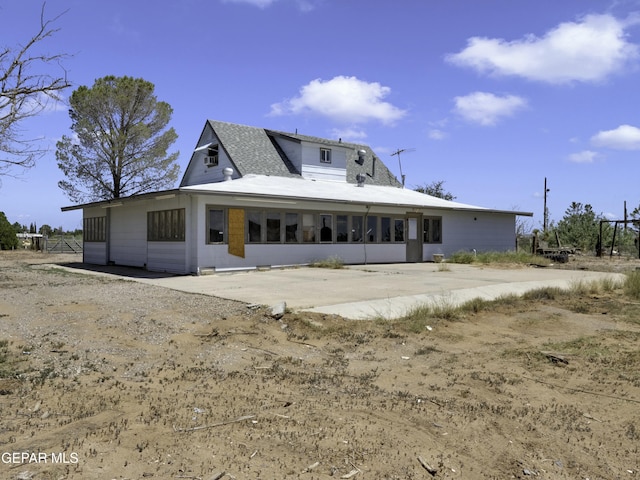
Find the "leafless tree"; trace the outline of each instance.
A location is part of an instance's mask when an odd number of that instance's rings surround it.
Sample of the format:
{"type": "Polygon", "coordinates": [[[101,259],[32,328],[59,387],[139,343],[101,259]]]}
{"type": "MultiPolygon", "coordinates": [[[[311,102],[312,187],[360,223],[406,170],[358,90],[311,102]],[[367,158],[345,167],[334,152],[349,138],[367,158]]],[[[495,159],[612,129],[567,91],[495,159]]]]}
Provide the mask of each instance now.
{"type": "Polygon", "coordinates": [[[11,175],[14,169],[26,169],[34,166],[37,159],[46,152],[33,138],[25,138],[21,126],[22,121],[40,114],[51,101],[60,101],[59,93],[71,85],[66,76],[66,72],[59,62],[68,55],[41,53],[39,45],[58,31],[52,24],[64,13],[48,20],[45,16],[45,4],[43,4],[40,17],[40,29],[24,44],[19,44],[14,47],[0,45],[0,176],[11,175]],[[51,74],[52,66],[59,70],[59,74],[51,74]]]}

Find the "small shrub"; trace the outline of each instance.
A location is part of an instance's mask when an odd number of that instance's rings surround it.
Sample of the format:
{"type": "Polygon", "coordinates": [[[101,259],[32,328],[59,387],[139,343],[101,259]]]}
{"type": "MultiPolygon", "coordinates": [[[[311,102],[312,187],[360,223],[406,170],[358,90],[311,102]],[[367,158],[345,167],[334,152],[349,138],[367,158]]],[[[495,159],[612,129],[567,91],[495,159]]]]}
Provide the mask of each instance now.
{"type": "Polygon", "coordinates": [[[468,264],[475,263],[487,265],[494,264],[510,264],[533,265],[547,265],[551,262],[548,259],[525,252],[521,251],[495,252],[474,252],[460,251],[451,255],[448,260],[451,263],[455,263],[468,264]]]}
{"type": "Polygon", "coordinates": [[[340,257],[336,256],[332,256],[328,258],[323,260],[318,260],[311,263],[310,266],[316,268],[339,269],[344,268],[344,261],[340,257]]]}
{"type": "Polygon", "coordinates": [[[636,299],[640,299],[640,271],[636,270],[628,274],[624,282],[624,290],[626,295],[632,298],[636,299]]]}
{"type": "Polygon", "coordinates": [[[571,282],[570,287],[570,292],[574,294],[597,294],[603,292],[611,292],[622,286],[620,282],[611,277],[605,277],[605,278],[589,280],[579,280],[571,282]]]}
{"type": "Polygon", "coordinates": [[[525,293],[522,298],[526,300],[553,300],[560,296],[564,293],[563,290],[557,287],[544,287],[532,290],[525,293]]]}

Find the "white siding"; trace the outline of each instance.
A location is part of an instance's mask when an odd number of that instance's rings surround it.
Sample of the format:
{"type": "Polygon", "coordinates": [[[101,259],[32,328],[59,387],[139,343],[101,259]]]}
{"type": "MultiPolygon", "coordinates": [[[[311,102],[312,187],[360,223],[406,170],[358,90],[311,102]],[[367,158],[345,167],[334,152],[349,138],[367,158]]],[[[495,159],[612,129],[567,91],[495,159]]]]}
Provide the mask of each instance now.
{"type": "Polygon", "coordinates": [[[209,262],[200,264],[200,269],[213,268],[220,270],[231,269],[254,268],[258,266],[269,266],[274,267],[307,264],[334,256],[339,257],[346,264],[383,263],[395,263],[404,262],[406,257],[406,247],[405,243],[393,244],[275,244],[245,245],[245,258],[236,257],[228,254],[228,245],[206,245],[202,250],[201,262],[209,262]]]}
{"type": "MultiPolygon", "coordinates": [[[[204,159],[207,154],[207,150],[203,149],[195,152],[188,166],[188,169],[182,182],[182,186],[187,185],[199,185],[209,183],[219,182],[224,180],[223,170],[227,167],[233,168],[232,164],[221,145],[218,139],[211,129],[207,127],[200,141],[198,146],[202,146],[210,144],[219,144],[218,155],[218,166],[207,167],[204,163],[204,159]]],[[[239,178],[238,172],[234,170],[233,178],[239,178]]]]}
{"type": "Polygon", "coordinates": [[[148,242],[147,251],[147,269],[151,271],[156,271],[182,274],[189,273],[186,263],[186,242],[148,242]]]}
{"type": "Polygon", "coordinates": [[[308,165],[304,164],[302,168],[302,176],[309,179],[313,179],[335,181],[346,181],[346,168],[339,168],[322,166],[312,165],[308,165]]]}
{"type": "Polygon", "coordinates": [[[320,149],[327,147],[321,144],[302,142],[302,160],[301,173],[304,178],[314,179],[333,180],[346,182],[346,168],[347,148],[341,148],[331,147],[331,164],[320,163],[320,149]]]}
{"type": "Polygon", "coordinates": [[[443,214],[436,212],[430,212],[429,215],[442,216],[442,244],[424,244],[423,250],[424,260],[431,261],[434,254],[442,254],[448,256],[459,251],[470,251],[474,249],[478,252],[515,250],[515,215],[506,214],[475,212],[451,212],[443,214]]]}
{"type": "Polygon", "coordinates": [[[273,137],[277,143],[294,166],[299,173],[302,168],[302,147],[300,143],[295,141],[290,140],[277,136],[273,137]]]}
{"type": "Polygon", "coordinates": [[[83,262],[85,263],[99,265],[106,265],[107,263],[106,242],[83,242],[83,262]]]}
{"type": "Polygon", "coordinates": [[[110,209],[111,218],[110,219],[110,256],[109,261],[117,265],[122,265],[140,267],[146,266],[147,260],[147,210],[143,201],[139,203],[131,203],[121,207],[114,207],[110,209]]]}

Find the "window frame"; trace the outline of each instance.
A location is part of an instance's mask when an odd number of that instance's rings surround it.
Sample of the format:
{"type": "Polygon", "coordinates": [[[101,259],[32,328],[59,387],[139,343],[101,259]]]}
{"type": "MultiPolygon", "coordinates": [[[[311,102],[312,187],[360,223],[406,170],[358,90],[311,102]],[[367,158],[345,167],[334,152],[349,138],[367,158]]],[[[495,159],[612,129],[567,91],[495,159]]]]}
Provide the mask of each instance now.
{"type": "Polygon", "coordinates": [[[331,149],[329,148],[324,147],[320,147],[320,163],[323,164],[331,164],[332,162],[332,156],[331,149]]]}
{"type": "Polygon", "coordinates": [[[208,245],[217,245],[226,244],[228,241],[228,222],[227,209],[214,206],[206,206],[206,243],[208,245]],[[221,212],[222,228],[222,241],[211,241],[211,212],[215,212],[221,212]]]}
{"type": "Polygon", "coordinates": [[[87,217],[83,218],[83,242],[106,242],[106,216],[98,216],[94,217],[87,217]]]}
{"type": "Polygon", "coordinates": [[[216,144],[208,146],[206,152],[206,157],[214,159],[215,160],[210,163],[206,163],[207,168],[208,167],[217,167],[219,164],[219,144],[216,144]]]}
{"type": "Polygon", "coordinates": [[[186,239],[186,208],[176,208],[174,209],[168,209],[147,211],[147,242],[184,242],[186,239]]]}
{"type": "Polygon", "coordinates": [[[442,216],[423,216],[423,244],[442,244],[442,216]]]}

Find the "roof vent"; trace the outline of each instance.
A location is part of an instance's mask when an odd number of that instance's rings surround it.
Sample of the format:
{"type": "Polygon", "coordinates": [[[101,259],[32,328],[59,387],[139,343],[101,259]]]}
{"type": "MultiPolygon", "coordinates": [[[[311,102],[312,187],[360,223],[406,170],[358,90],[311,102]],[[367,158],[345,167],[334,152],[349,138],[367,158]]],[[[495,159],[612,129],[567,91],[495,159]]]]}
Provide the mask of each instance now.
{"type": "Polygon", "coordinates": [[[227,167],[223,169],[224,181],[230,181],[232,180],[232,176],[234,172],[232,168],[228,167],[227,167]]]}
{"type": "Polygon", "coordinates": [[[361,174],[357,174],[356,176],[357,186],[360,187],[364,187],[365,182],[366,178],[365,175],[361,174]]]}
{"type": "Polygon", "coordinates": [[[364,164],[366,152],[365,150],[358,150],[357,152],[358,158],[355,160],[357,164],[362,165],[364,164]]]}

